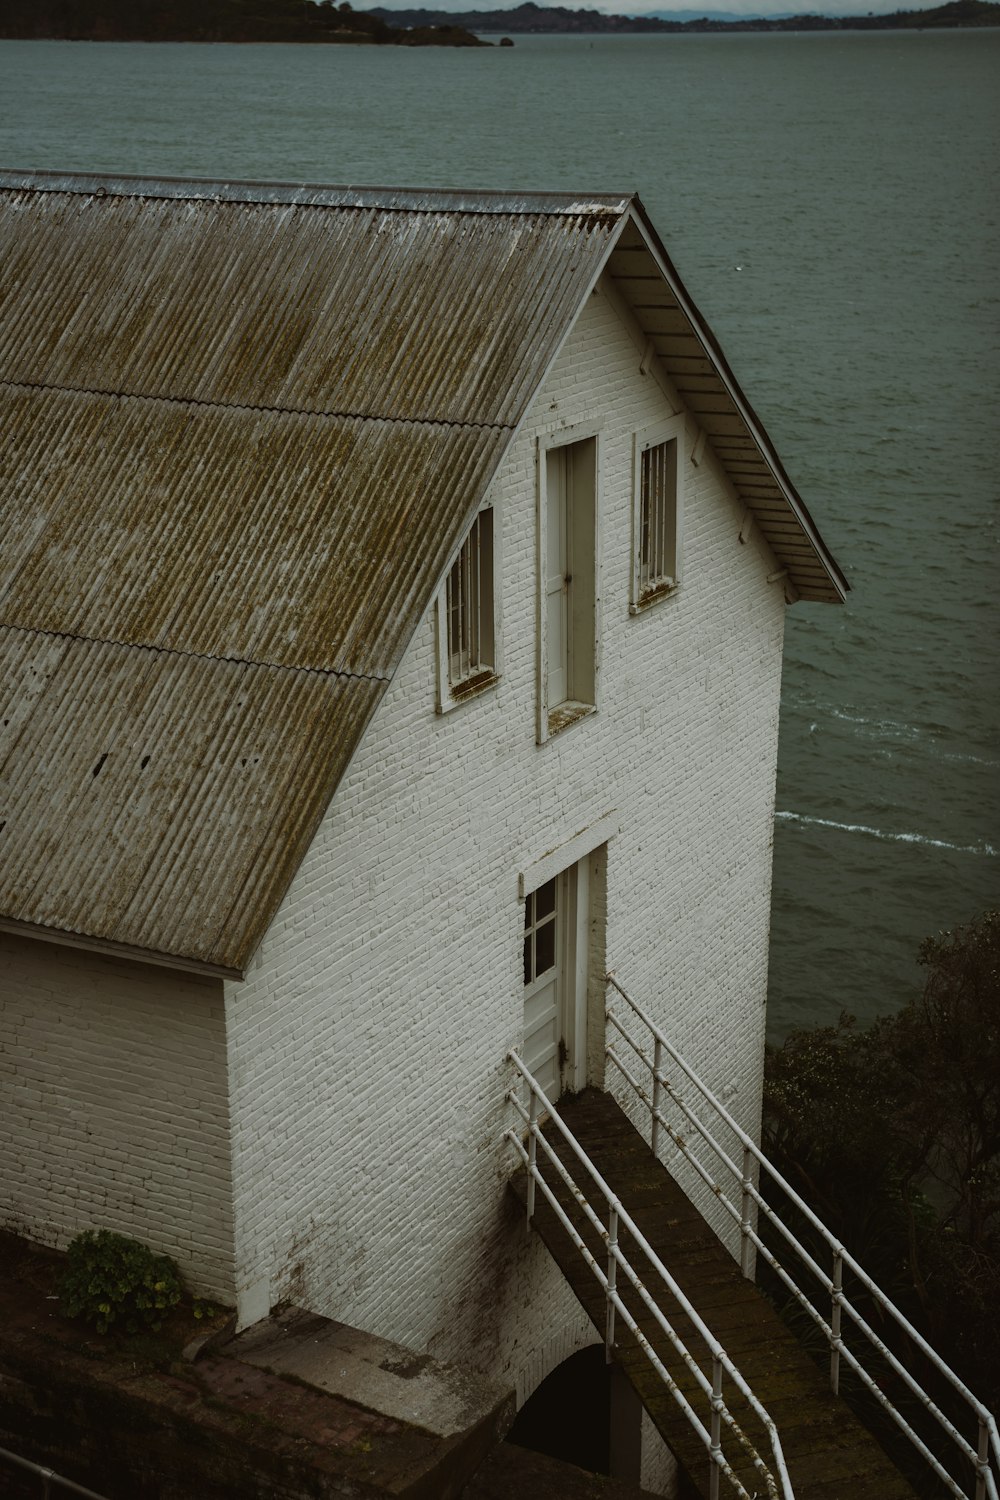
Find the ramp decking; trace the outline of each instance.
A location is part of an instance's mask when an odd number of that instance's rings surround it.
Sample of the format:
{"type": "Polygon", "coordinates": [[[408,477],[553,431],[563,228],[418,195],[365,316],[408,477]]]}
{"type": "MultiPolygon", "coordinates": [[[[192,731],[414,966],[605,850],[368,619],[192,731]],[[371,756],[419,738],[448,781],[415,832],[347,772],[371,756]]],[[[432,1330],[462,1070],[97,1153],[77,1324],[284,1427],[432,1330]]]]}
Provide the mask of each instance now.
{"type": "MultiPolygon", "coordinates": [[[[596,1089],[560,1101],[559,1114],[775,1421],[797,1500],[915,1500],[915,1493],[862,1424],[831,1391],[827,1379],[756,1287],[742,1276],[738,1266],[612,1098],[596,1089]]],[[[708,1495],[709,1458],[682,1412],[630,1332],[619,1320],[615,1356],[686,1475],[693,1494],[708,1495]]],[[[541,1192],[536,1193],[534,1224],[603,1339],[606,1305],[602,1289],[541,1192]]],[[[694,1380],[634,1292],[619,1275],[618,1290],[646,1336],[707,1426],[707,1405],[694,1380]]],[[[724,1391],[729,1408],[769,1464],[770,1446],[759,1420],[727,1382],[724,1391]]],[[[702,1360],[705,1345],[676,1305],[661,1299],[662,1309],[711,1379],[711,1359],[702,1360]]],[[[559,1201],[602,1264],[606,1255],[565,1186],[558,1182],[559,1201]]],[[[737,1462],[738,1451],[724,1437],[724,1449],[750,1494],[766,1494],[764,1483],[748,1461],[737,1462]]],[[[551,1124],[545,1135],[582,1186],[577,1163],[551,1124]]],[[[643,1278],[647,1269],[633,1240],[623,1234],[622,1245],[643,1278]]],[[[527,1177],[522,1171],[511,1186],[524,1203],[527,1177]]],[[[545,1180],[555,1188],[558,1178],[539,1150],[545,1180]]],[[[734,1493],[723,1479],[721,1494],[734,1493]]]]}

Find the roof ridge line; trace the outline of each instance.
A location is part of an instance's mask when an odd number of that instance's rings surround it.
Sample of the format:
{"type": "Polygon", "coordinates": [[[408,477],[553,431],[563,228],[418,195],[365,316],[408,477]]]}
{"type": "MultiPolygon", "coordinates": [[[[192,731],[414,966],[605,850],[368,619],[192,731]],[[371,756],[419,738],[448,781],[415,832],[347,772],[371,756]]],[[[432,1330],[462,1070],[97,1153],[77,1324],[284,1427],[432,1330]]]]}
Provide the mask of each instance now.
{"type": "Polygon", "coordinates": [[[159,401],[179,405],[220,410],[309,417],[319,417],[335,420],[366,422],[379,422],[409,426],[415,425],[448,428],[501,431],[511,430],[512,424],[503,422],[491,423],[424,417],[383,416],[343,411],[327,411],[293,407],[280,407],[208,400],[196,397],[157,395],[140,392],[115,391],[96,387],[70,387],[38,381],[23,381],[0,379],[0,388],[46,391],[68,394],[103,396],[116,400],[159,401]]]}
{"type": "Polygon", "coordinates": [[[411,187],[255,180],[174,177],[152,174],[103,173],[6,168],[0,170],[0,191],[43,192],[170,201],[248,203],[355,211],[435,214],[445,212],[485,215],[550,215],[580,217],[620,216],[637,196],[634,190],[598,190],[482,189],[435,187],[411,187]]]}
{"type": "Polygon", "coordinates": [[[0,618],[0,630],[12,630],[20,633],[97,645],[112,645],[124,650],[149,651],[164,655],[183,657],[194,660],[212,661],[250,667],[261,667],[276,671],[301,673],[389,684],[392,676],[364,673],[341,669],[291,665],[277,662],[259,661],[244,657],[222,656],[207,653],[182,650],[178,648],[141,642],[95,637],[68,630],[47,630],[34,626],[16,624],[0,618]]]}

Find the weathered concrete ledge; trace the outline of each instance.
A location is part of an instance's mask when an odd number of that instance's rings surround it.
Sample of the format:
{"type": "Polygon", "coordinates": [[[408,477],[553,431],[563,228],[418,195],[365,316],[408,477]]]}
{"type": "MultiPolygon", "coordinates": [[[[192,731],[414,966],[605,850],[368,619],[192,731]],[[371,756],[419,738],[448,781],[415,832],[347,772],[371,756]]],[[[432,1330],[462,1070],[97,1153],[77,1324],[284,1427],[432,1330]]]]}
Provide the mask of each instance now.
{"type": "MultiPolygon", "coordinates": [[[[33,1283],[0,1277],[0,1445],[115,1500],[328,1500],[348,1496],[353,1500],[455,1500],[470,1476],[503,1436],[513,1418],[513,1394],[495,1390],[412,1352],[292,1309],[237,1337],[224,1333],[196,1343],[192,1358],[158,1358],[147,1339],[104,1339],[61,1317],[52,1286],[35,1276],[33,1283]]],[[[0,1482],[4,1494],[38,1497],[38,1478],[4,1469],[0,1482]]]]}
{"type": "Polygon", "coordinates": [[[456,1439],[470,1435],[484,1425],[501,1436],[514,1418],[513,1394],[458,1369],[364,1331],[289,1306],[239,1334],[210,1340],[211,1352],[275,1374],[289,1376],[404,1425],[414,1426],[441,1439],[456,1439]]]}

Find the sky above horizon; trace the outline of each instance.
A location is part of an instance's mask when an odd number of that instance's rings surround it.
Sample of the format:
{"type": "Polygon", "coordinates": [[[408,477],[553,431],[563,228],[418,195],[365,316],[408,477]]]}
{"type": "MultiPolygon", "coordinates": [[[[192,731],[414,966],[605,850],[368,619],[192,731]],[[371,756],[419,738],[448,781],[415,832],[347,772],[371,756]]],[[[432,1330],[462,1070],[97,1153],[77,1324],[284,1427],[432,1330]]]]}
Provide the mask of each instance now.
{"type": "MultiPolygon", "coordinates": [[[[665,0],[629,0],[622,4],[587,4],[585,0],[582,8],[593,9],[603,14],[644,15],[653,12],[680,12],[683,18],[691,14],[724,15],[738,17],[768,17],[810,13],[831,16],[844,16],[892,13],[896,8],[916,11],[936,8],[943,0],[888,0],[887,4],[872,0],[831,0],[831,4],[823,4],[821,0],[804,0],[798,5],[788,0],[713,0],[703,10],[690,0],[682,0],[673,7],[665,0]]],[[[522,0],[364,0],[368,4],[379,4],[390,10],[419,8],[453,11],[512,9],[522,0]]],[[[579,8],[572,0],[563,0],[571,9],[579,8]]],[[[550,8],[546,0],[535,0],[543,8],[550,8]]]]}

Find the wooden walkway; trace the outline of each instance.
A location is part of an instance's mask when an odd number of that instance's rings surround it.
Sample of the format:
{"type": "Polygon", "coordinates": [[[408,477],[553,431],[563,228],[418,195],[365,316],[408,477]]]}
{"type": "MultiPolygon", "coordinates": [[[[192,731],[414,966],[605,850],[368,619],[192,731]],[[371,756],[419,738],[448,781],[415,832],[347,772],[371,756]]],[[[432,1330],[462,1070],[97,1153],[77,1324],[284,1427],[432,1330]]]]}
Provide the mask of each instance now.
{"type": "MultiPolygon", "coordinates": [[[[777,1425],[796,1500],[915,1500],[915,1493],[845,1403],[832,1395],[827,1379],[755,1286],[749,1281],[610,1096],[593,1089],[559,1103],[561,1117],[777,1425]]],[[[614,1355],[685,1474],[691,1495],[708,1495],[708,1454],[644,1353],[619,1318],[614,1355]]],[[[605,1324],[604,1293],[540,1190],[536,1195],[535,1226],[603,1339],[605,1324]]],[[[690,1374],[621,1274],[618,1289],[642,1330],[707,1427],[708,1404],[690,1374]]],[[[729,1409],[769,1465],[771,1449],[759,1420],[727,1382],[723,1390],[729,1409]]],[[[711,1365],[702,1340],[676,1305],[663,1298],[660,1307],[711,1379],[711,1365]]],[[[607,1254],[564,1186],[559,1182],[559,1201],[602,1265],[607,1254]]],[[[723,1448],[750,1494],[767,1494],[761,1477],[724,1435],[723,1448]]],[[[557,1131],[550,1127],[545,1134],[582,1188],[581,1169],[557,1131]]],[[[622,1236],[622,1247],[644,1279],[648,1267],[631,1238],[622,1236]]],[[[528,1177],[522,1171],[511,1186],[523,1204],[528,1177]]],[[[546,1182],[558,1182],[550,1163],[544,1162],[546,1182]]],[[[722,1494],[734,1493],[723,1479],[722,1494]]]]}

